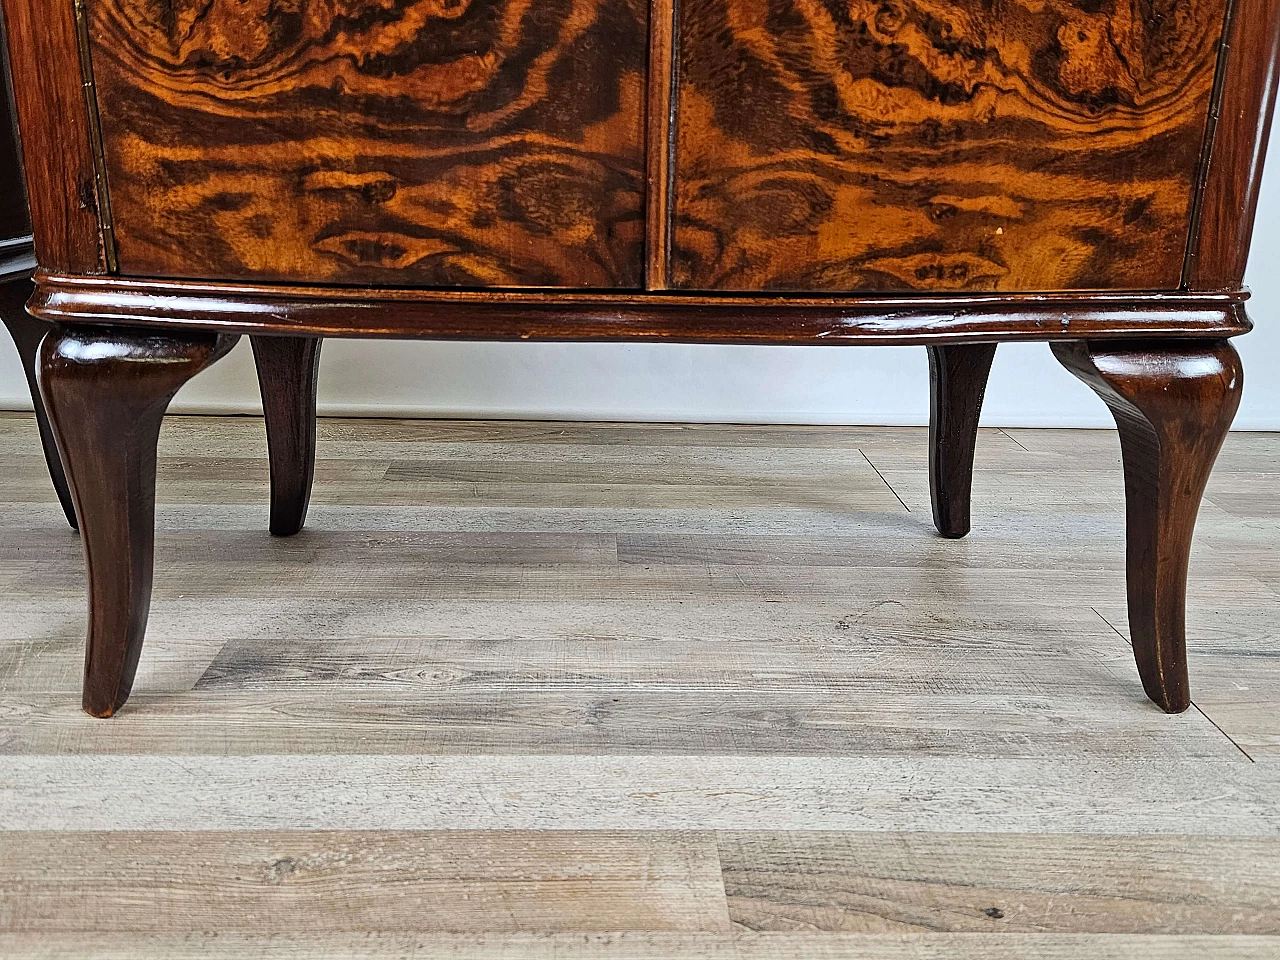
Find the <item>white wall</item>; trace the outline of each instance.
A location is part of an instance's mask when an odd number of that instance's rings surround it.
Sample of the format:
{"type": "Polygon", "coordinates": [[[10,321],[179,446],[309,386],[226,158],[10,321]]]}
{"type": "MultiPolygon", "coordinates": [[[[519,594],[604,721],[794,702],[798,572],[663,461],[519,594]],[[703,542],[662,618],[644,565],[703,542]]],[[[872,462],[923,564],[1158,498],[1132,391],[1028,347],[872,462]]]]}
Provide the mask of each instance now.
{"type": "MultiPolygon", "coordinates": [[[[322,351],[320,405],[322,414],[739,422],[914,424],[926,422],[928,389],[925,353],[921,348],[780,347],[582,344],[372,342],[329,340],[322,351]]],[[[1255,293],[1249,309],[1258,329],[1236,342],[1246,365],[1246,389],[1236,428],[1280,430],[1280,168],[1278,160],[1267,169],[1247,280],[1255,293]]],[[[1109,415],[1101,402],[1054,361],[1046,344],[1002,345],[997,355],[982,420],[989,425],[1111,426],[1109,415]]],[[[248,342],[242,342],[232,354],[182,389],[172,409],[183,412],[244,412],[261,410],[248,342]]],[[[14,351],[0,348],[0,409],[30,409],[25,383],[14,351]]]]}

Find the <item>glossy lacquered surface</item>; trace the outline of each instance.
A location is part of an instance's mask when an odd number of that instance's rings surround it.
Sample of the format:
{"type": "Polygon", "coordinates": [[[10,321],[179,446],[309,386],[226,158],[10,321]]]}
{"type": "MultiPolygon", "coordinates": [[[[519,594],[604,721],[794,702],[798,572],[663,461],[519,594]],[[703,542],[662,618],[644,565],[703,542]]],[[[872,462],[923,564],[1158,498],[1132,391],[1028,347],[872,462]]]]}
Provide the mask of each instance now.
{"type": "Polygon", "coordinates": [[[17,90],[43,266],[56,273],[190,277],[443,286],[778,290],[827,293],[1082,289],[1238,289],[1242,280],[1275,84],[1280,20],[1276,0],[1204,0],[1131,9],[1120,4],[902,3],[872,11],[723,0],[653,1],[646,10],[606,3],[544,9],[480,0],[438,8],[424,2],[356,3],[341,16],[310,0],[293,13],[174,3],[171,18],[130,0],[85,4],[79,30],[71,0],[3,0],[22,81],[17,90]]]}
{"type": "Polygon", "coordinates": [[[334,336],[430,337],[443,339],[638,340],[689,342],[849,344],[894,344],[1086,337],[1183,336],[1230,337],[1250,330],[1243,294],[1185,295],[1073,294],[1020,296],[818,298],[675,295],[616,295],[563,292],[455,292],[402,289],[350,290],[336,288],[99,279],[42,275],[31,308],[36,315],[52,321],[215,329],[231,332],[334,336]]]}
{"type": "Polygon", "coordinates": [[[121,272],[134,275],[446,286],[641,287],[644,275],[644,139],[647,11],[640,0],[586,0],[530,4],[516,0],[296,2],[98,0],[89,5],[92,57],[121,272]]]}
{"type": "Polygon", "coordinates": [[[1011,0],[894,0],[888,3],[800,2],[796,0],[680,0],[679,13],[674,285],[682,289],[837,291],[1025,291],[1067,289],[1175,289],[1180,283],[1226,0],[1158,0],[1154,3],[1011,0]]]}
{"type": "Polygon", "coordinates": [[[149,610],[153,572],[156,446],[162,419],[172,397],[191,376],[230,350],[236,338],[202,333],[180,339],[81,328],[57,331],[44,339],[39,356],[39,383],[65,468],[80,525],[88,575],[89,604],[83,704],[86,711],[98,717],[111,716],[128,697],[141,651],[149,610]]]}
{"type": "Polygon", "coordinates": [[[1186,651],[1185,618],[1187,572],[1195,520],[1209,474],[1238,407],[1243,387],[1243,370],[1236,350],[1226,341],[1214,343],[1158,342],[1095,344],[1084,342],[1054,343],[1054,353],[1070,371],[1094,389],[1113,411],[1121,438],[1127,505],[1127,554],[1129,623],[1135,658],[1149,697],[1168,712],[1183,712],[1191,703],[1186,651]]]}
{"type": "Polygon", "coordinates": [[[1233,0],[1227,37],[1221,53],[1215,111],[1206,142],[1207,157],[1184,278],[1184,286],[1198,290],[1237,289],[1245,274],[1280,72],[1280,4],[1272,0],[1233,0]]]}
{"type": "Polygon", "coordinates": [[[1176,289],[1182,281],[1227,0],[1186,0],[1140,9],[1112,0],[1096,4],[905,0],[882,7],[808,6],[787,0],[689,0],[679,4],[613,0],[530,6],[509,0],[355,2],[339,10],[317,0],[296,5],[101,0],[88,5],[84,31],[94,92],[88,117],[101,120],[101,176],[109,186],[110,231],[123,275],[440,287],[537,287],[824,292],[1039,291],[1073,289],[1176,289]]]}
{"type": "Polygon", "coordinates": [[[976,439],[983,399],[996,348],[991,342],[928,348],[930,379],[930,414],[929,469],[931,500],[935,527],[943,537],[962,538],[970,532],[970,504],[976,439]]]}
{"type": "Polygon", "coordinates": [[[268,441],[271,478],[271,505],[269,529],[274,536],[288,536],[298,532],[305,522],[314,472],[316,433],[316,410],[321,339],[305,337],[252,337],[251,341],[261,390],[268,441]]]}

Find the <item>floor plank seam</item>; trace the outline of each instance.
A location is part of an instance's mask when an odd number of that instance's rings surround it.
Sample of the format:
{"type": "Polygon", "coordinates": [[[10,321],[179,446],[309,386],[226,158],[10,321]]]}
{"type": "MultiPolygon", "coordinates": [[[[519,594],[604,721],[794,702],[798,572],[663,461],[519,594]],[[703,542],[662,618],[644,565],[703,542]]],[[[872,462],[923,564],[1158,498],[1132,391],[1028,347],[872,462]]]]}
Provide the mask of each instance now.
{"type": "MultiPolygon", "coordinates": [[[[1249,754],[1247,750],[1229,734],[1193,700],[1192,705],[1206,720],[1237,748],[1242,755],[1251,763],[1256,763],[1255,759],[1249,754]]],[[[1089,607],[1118,637],[1131,647],[1131,641],[1120,631],[1104,616],[1095,607],[1089,607]]]]}
{"type": "Polygon", "coordinates": [[[878,467],[871,460],[864,450],[859,449],[859,451],[868,464],[889,490],[908,513],[912,512],[908,505],[885,477],[878,467]]]}

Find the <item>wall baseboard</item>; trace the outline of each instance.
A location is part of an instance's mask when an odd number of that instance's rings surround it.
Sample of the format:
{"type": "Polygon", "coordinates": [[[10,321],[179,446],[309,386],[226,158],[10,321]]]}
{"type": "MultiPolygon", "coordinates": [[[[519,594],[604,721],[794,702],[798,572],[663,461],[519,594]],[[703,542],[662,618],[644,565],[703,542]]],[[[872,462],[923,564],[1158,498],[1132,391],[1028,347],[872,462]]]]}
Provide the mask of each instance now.
{"type": "MultiPolygon", "coordinates": [[[[454,409],[368,404],[337,404],[318,405],[319,416],[325,417],[381,419],[562,421],[613,423],[687,423],[808,426],[927,427],[927,420],[916,418],[849,419],[820,415],[780,415],[776,412],[744,415],[740,410],[727,417],[703,416],[695,417],[669,412],[648,411],[646,416],[601,415],[598,411],[568,409],[540,411],[501,409],[454,409]]],[[[1104,412],[1101,417],[1001,417],[990,422],[984,418],[981,425],[992,428],[1092,429],[1115,429],[1104,412]]],[[[174,402],[169,411],[173,415],[210,416],[262,416],[261,407],[251,403],[201,402],[174,402]]],[[[1240,416],[1233,425],[1232,432],[1280,432],[1280,418],[1240,416]]],[[[0,411],[31,413],[31,402],[18,399],[0,398],[0,411]]]]}

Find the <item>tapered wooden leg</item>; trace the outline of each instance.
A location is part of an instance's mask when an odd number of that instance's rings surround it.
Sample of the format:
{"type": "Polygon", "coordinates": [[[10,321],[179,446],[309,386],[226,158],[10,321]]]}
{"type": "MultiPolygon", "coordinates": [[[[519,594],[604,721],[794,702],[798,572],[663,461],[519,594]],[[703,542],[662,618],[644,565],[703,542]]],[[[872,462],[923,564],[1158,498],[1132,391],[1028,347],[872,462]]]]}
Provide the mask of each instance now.
{"type": "Polygon", "coordinates": [[[271,488],[270,533],[287,537],[298,532],[305,522],[314,473],[318,368],[322,340],[318,338],[252,336],[251,341],[256,363],[264,410],[270,461],[271,488]]]}
{"type": "Polygon", "coordinates": [[[928,347],[930,374],[930,489],[935,526],[942,536],[952,538],[964,537],[970,531],[970,508],[974,455],[980,412],[996,345],[985,344],[934,346],[928,347]]]}
{"type": "Polygon", "coordinates": [[[1166,712],[1181,712],[1190,705],[1185,638],[1185,597],[1189,555],[1197,512],[1212,467],[1239,404],[1244,377],[1240,359],[1228,341],[1063,342],[1052,345],[1056,357],[1075,375],[1094,389],[1112,410],[1121,438],[1127,505],[1127,568],[1129,624],[1138,669],[1147,695],[1166,712]]]}
{"type": "Polygon", "coordinates": [[[24,279],[0,285],[0,317],[8,329],[20,356],[31,394],[36,419],[45,458],[54,487],[68,522],[74,530],[77,524],[67,481],[36,380],[36,356],[41,341],[51,328],[49,324],[33,317],[26,311],[25,305],[32,292],[32,282],[24,279]]]}
{"type": "Polygon", "coordinates": [[[193,332],[177,338],[118,328],[59,328],[43,339],[38,358],[38,381],[66,472],[81,530],[88,571],[89,612],[83,702],[85,711],[97,717],[109,717],[125,702],[130,692],[142,644],[151,594],[154,534],[156,447],[162,418],[170,400],[184,382],[229,350],[236,338],[193,332]]]}

